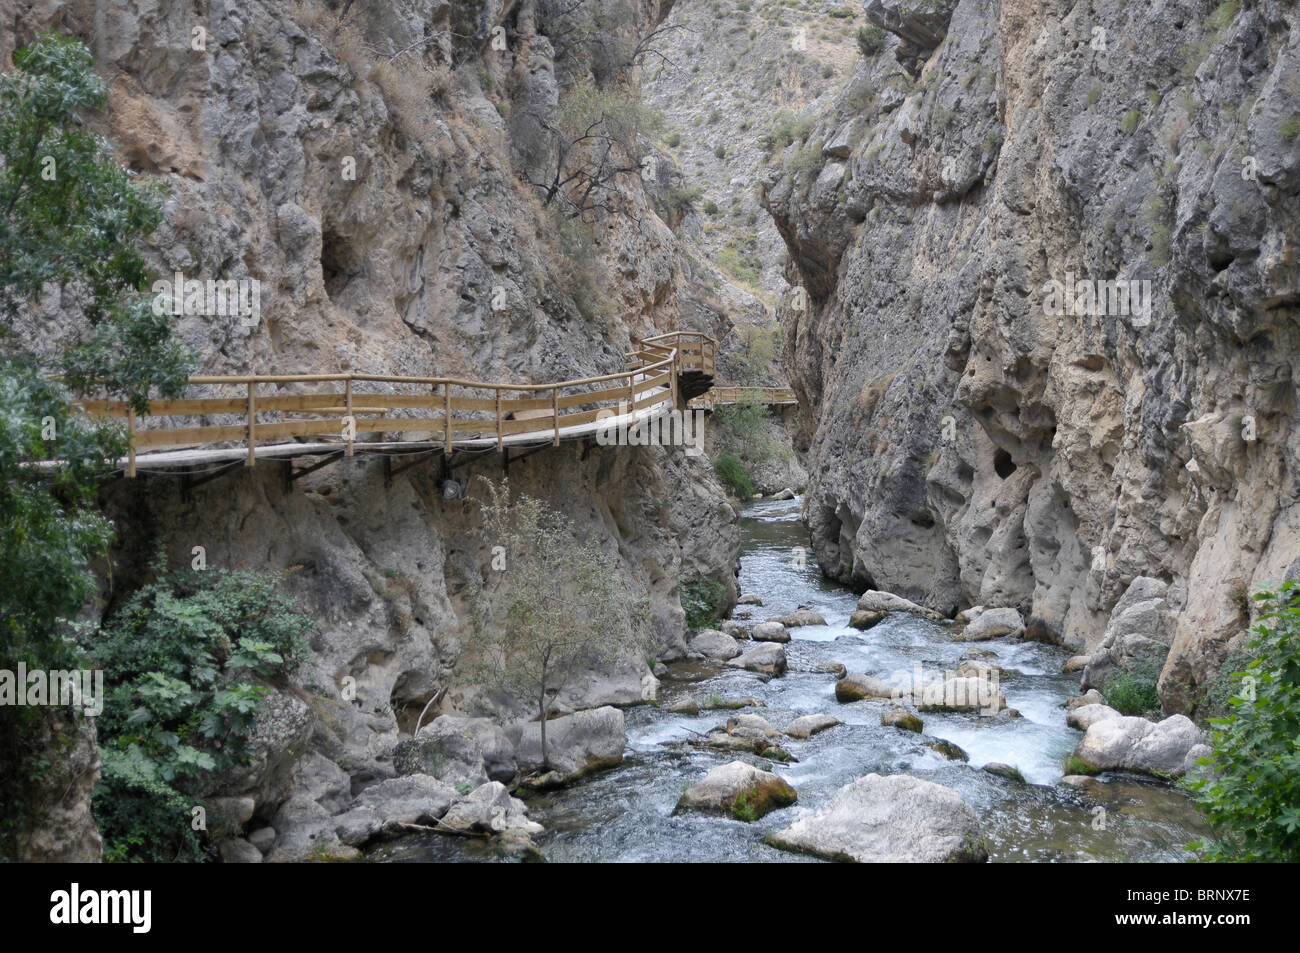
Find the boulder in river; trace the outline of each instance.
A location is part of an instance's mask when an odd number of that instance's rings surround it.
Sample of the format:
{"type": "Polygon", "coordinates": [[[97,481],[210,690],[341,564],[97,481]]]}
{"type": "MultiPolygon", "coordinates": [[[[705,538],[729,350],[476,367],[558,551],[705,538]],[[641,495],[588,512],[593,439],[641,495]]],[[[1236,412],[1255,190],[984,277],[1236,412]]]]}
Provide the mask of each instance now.
{"type": "Polygon", "coordinates": [[[977,710],[983,714],[994,715],[1006,707],[1006,699],[994,680],[975,676],[956,676],[940,681],[927,683],[912,692],[912,701],[921,711],[968,711],[977,710]]]}
{"type": "Polygon", "coordinates": [[[847,703],[867,699],[896,699],[902,697],[903,691],[878,678],[863,674],[851,674],[836,682],[835,691],[837,701],[847,703]]]}
{"type": "Polygon", "coordinates": [[[839,789],[824,808],[769,837],[770,843],[780,848],[837,860],[860,862],[983,862],[988,859],[976,814],[957,792],[932,782],[905,775],[883,776],[871,773],[839,789]]]}
{"type": "Polygon", "coordinates": [[[781,645],[770,642],[760,644],[725,663],[726,665],[760,673],[779,676],[785,672],[787,665],[785,652],[781,645]]]}
{"type": "Polygon", "coordinates": [[[903,706],[893,706],[881,715],[881,725],[886,726],[892,726],[900,729],[917,733],[922,733],[924,725],[921,718],[903,706]]]}
{"type": "Polygon", "coordinates": [[[938,612],[891,593],[874,590],[867,590],[859,597],[857,608],[863,610],[885,612],[903,612],[912,614],[931,621],[942,621],[944,617],[938,612]]]}
{"type": "Polygon", "coordinates": [[[762,606],[763,602],[761,598],[755,594],[742,594],[737,600],[737,605],[749,605],[762,606]]]}
{"type": "Polygon", "coordinates": [[[819,732],[841,724],[840,720],[826,714],[819,713],[801,716],[791,721],[785,729],[785,734],[793,738],[804,740],[819,732]]]}
{"type": "Polygon", "coordinates": [[[847,676],[847,668],[843,664],[834,662],[825,662],[814,666],[810,671],[815,674],[829,674],[834,675],[837,679],[841,679],[847,676]]]}
{"type": "Polygon", "coordinates": [[[702,629],[688,642],[688,648],[692,651],[712,660],[725,661],[735,657],[740,654],[740,648],[735,638],[721,631],[714,629],[702,629]]]}
{"type": "Polygon", "coordinates": [[[942,739],[931,739],[924,742],[924,746],[942,755],[950,760],[956,760],[964,762],[969,762],[969,755],[959,746],[952,742],[942,739]]]}
{"type": "Polygon", "coordinates": [[[988,773],[1010,780],[1020,783],[1026,783],[1024,776],[1018,768],[1001,762],[992,762],[983,766],[983,770],[988,773]]]}
{"type": "Polygon", "coordinates": [[[480,832],[499,834],[509,831],[530,835],[542,832],[543,826],[528,819],[524,803],[510,795],[506,787],[498,782],[489,782],[472,791],[465,799],[454,803],[441,820],[439,826],[449,831],[465,833],[480,832]]]}
{"type": "Polygon", "coordinates": [[[1090,689],[1082,695],[1073,697],[1067,700],[1065,707],[1069,710],[1072,710],[1086,705],[1099,704],[1105,705],[1105,700],[1101,693],[1095,689],[1090,689]]]}
{"type": "Polygon", "coordinates": [[[753,641],[780,643],[789,643],[790,635],[784,624],[777,620],[770,620],[758,624],[751,629],[750,636],[753,641]]]}
{"type": "Polygon", "coordinates": [[[759,715],[748,714],[729,719],[725,725],[717,726],[705,736],[703,742],[705,746],[721,750],[749,752],[772,760],[789,761],[794,759],[779,745],[783,735],[759,715]]]}
{"type": "Polygon", "coordinates": [[[1068,674],[1073,672],[1082,670],[1088,663],[1090,656],[1086,655],[1078,655],[1070,657],[1063,665],[1062,670],[1062,674],[1068,674]]]}
{"type": "Polygon", "coordinates": [[[1205,742],[1204,733],[1185,715],[1175,714],[1157,723],[1138,717],[1123,715],[1092,722],[1073,755],[1092,771],[1123,770],[1165,777],[1180,777],[1186,772],[1188,755],[1194,747],[1205,742]]]}
{"type": "Polygon", "coordinates": [[[787,615],[774,620],[789,628],[816,625],[827,625],[825,618],[817,613],[807,609],[801,608],[787,615]]]}
{"type": "Polygon", "coordinates": [[[982,613],[962,631],[961,638],[968,642],[976,642],[1006,636],[1016,637],[1024,632],[1024,620],[1016,608],[997,608],[986,610],[982,613]]]}
{"type": "Polygon", "coordinates": [[[859,609],[854,611],[849,620],[849,625],[855,629],[864,630],[870,629],[885,618],[886,613],[882,611],[870,610],[863,610],[859,609]]]}
{"type": "Polygon", "coordinates": [[[514,747],[503,728],[491,719],[441,715],[421,727],[414,738],[399,742],[394,749],[393,761],[398,775],[428,774],[454,785],[465,782],[475,788],[491,779],[509,783],[517,773],[514,747]]]}
{"type": "Polygon", "coordinates": [[[1094,723],[1111,718],[1122,717],[1120,713],[1114,709],[1102,704],[1089,704],[1068,711],[1066,720],[1070,727],[1085,731],[1094,723]]]}
{"type": "Polygon", "coordinates": [[[795,803],[797,799],[796,791],[783,778],[740,761],[734,761],[711,769],[702,780],[688,787],[677,804],[677,811],[695,810],[728,815],[744,821],[753,821],[776,809],[795,803]]]}
{"type": "Polygon", "coordinates": [[[719,623],[718,629],[724,633],[737,640],[747,640],[750,638],[748,629],[739,623],[733,620],[725,620],[719,623]]]}
{"type": "Polygon", "coordinates": [[[961,611],[956,614],[955,620],[964,625],[968,625],[980,616],[987,609],[982,605],[977,605],[961,611]]]}
{"type": "Polygon", "coordinates": [[[424,774],[413,774],[381,781],[363,790],[354,800],[350,809],[332,819],[331,826],[339,841],[350,846],[359,846],[381,835],[390,836],[405,832],[407,825],[433,826],[438,824],[459,795],[453,785],[424,774]]]}
{"type": "MultiPolygon", "coordinates": [[[[616,765],[622,761],[626,738],[624,714],[620,709],[607,706],[595,709],[579,711],[547,722],[548,785],[573,780],[595,770],[616,765]]],[[[521,773],[542,768],[540,726],[537,721],[513,728],[518,734],[516,755],[521,773]]]]}

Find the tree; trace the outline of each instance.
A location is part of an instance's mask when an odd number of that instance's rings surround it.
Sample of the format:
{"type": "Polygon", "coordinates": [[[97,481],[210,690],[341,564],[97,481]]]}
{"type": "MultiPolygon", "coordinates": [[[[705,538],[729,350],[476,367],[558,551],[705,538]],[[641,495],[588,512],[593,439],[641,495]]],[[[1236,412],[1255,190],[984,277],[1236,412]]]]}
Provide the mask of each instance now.
{"type": "MultiPolygon", "coordinates": [[[[94,507],[98,476],[126,450],[120,429],[71,415],[68,401],[98,388],[143,410],[152,389],[177,397],[186,382],[189,360],[172,337],[168,317],[153,315],[146,293],[148,274],[139,246],[161,217],[157,191],[139,185],[115,162],[107,146],[84,127],[80,114],[104,105],[107,93],[85,45],[77,39],[46,35],[14,55],[15,70],[0,77],[0,578],[0,644],[6,661],[34,668],[66,668],[78,657],[65,620],[79,612],[94,585],[88,564],[106,551],[112,526],[94,507]],[[54,293],[66,310],[79,310],[86,320],[86,332],[62,350],[63,383],[50,379],[35,352],[39,343],[13,334],[15,324],[54,293]]],[[[31,810],[33,786],[47,771],[43,739],[50,737],[51,713],[39,708],[6,706],[0,709],[0,761],[6,765],[0,789],[6,812],[0,823],[0,856],[9,856],[31,810]]]]}
{"type": "Polygon", "coordinates": [[[1245,648],[1254,658],[1244,671],[1231,676],[1240,683],[1237,697],[1228,702],[1234,710],[1227,717],[1212,719],[1211,756],[1201,761],[1201,772],[1188,782],[1218,839],[1211,843],[1190,845],[1210,861],[1300,862],[1300,582],[1289,581],[1274,592],[1260,592],[1254,597],[1266,607],[1245,648]]]}
{"type": "Polygon", "coordinates": [[[524,142],[528,168],[535,170],[524,174],[527,181],[539,191],[543,206],[559,205],[570,216],[591,223],[603,213],[618,213],[625,210],[625,200],[618,187],[619,175],[640,175],[642,170],[638,156],[638,139],[655,133],[662,119],[644,105],[636,91],[625,86],[602,90],[588,79],[581,79],[565,92],[559,109],[551,116],[538,109],[520,111],[515,128],[524,142]]]}
{"type": "Polygon", "coordinates": [[[620,584],[609,557],[593,539],[582,539],[571,521],[544,501],[523,495],[513,495],[508,485],[485,482],[490,498],[481,504],[484,536],[493,553],[488,583],[480,587],[474,599],[473,623],[475,641],[468,654],[466,666],[483,674],[490,683],[532,708],[539,720],[543,771],[548,770],[547,720],[559,696],[580,674],[640,653],[646,605],[620,584]]]}

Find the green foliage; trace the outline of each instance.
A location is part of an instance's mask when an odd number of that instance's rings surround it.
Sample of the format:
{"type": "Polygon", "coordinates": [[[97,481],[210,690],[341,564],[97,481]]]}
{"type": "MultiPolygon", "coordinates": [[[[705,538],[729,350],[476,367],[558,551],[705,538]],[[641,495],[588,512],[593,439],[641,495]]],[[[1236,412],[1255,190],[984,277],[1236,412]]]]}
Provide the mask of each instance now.
{"type": "MultiPolygon", "coordinates": [[[[485,542],[504,551],[505,569],[490,570],[488,580],[471,595],[474,640],[462,657],[462,668],[530,707],[543,725],[558,696],[583,672],[623,658],[643,655],[648,604],[622,584],[597,539],[580,534],[569,519],[544,501],[512,492],[507,483],[497,484],[484,480],[490,498],[480,504],[485,542]]],[[[547,760],[546,735],[543,726],[542,755],[547,760]]]]}
{"type": "Polygon", "coordinates": [[[716,217],[719,213],[720,209],[716,202],[712,200],[707,200],[703,206],[703,211],[711,217],[716,217]]]}
{"type": "Polygon", "coordinates": [[[872,109],[876,101],[876,90],[874,85],[869,79],[863,78],[856,81],[850,88],[845,98],[846,105],[855,112],[861,113],[872,109]]]}
{"type": "MultiPolygon", "coordinates": [[[[712,626],[719,618],[722,600],[725,594],[725,587],[720,583],[702,576],[696,575],[680,583],[680,601],[686,617],[687,628],[692,632],[712,626]]],[[[718,696],[710,696],[720,703],[722,699],[718,696]]]]}
{"type": "Polygon", "coordinates": [[[1128,111],[1122,119],[1120,123],[1120,129],[1127,135],[1133,132],[1142,119],[1142,115],[1140,110],[1133,108],[1128,111]]]}
{"type": "MultiPolygon", "coordinates": [[[[0,578],[0,638],[7,660],[37,668],[74,668],[79,660],[65,620],[77,614],[94,586],[88,565],[106,550],[113,527],[95,508],[96,480],[125,450],[120,428],[71,417],[67,402],[97,387],[142,409],[152,390],[178,397],[190,364],[172,339],[168,318],[153,315],[145,292],[149,279],[139,247],[161,218],[158,193],[137,184],[114,160],[107,145],[89,133],[83,113],[103,106],[107,89],[94,71],[91,54],[81,41],[47,34],[13,55],[14,70],[0,77],[0,578]],[[30,342],[13,335],[14,321],[31,311],[48,288],[59,288],[63,301],[83,314],[90,330],[61,355],[67,385],[50,381],[30,342]]],[[[37,803],[51,744],[59,744],[66,730],[20,707],[0,708],[0,791],[0,856],[13,856],[19,838],[47,805],[37,803]]]]}
{"type": "Polygon", "coordinates": [[[1300,136],[1300,115],[1295,115],[1283,123],[1280,129],[1280,134],[1287,142],[1291,142],[1300,136]]]}
{"type": "Polygon", "coordinates": [[[750,823],[754,822],[758,817],[757,811],[750,801],[748,792],[741,792],[736,798],[732,806],[732,814],[735,819],[745,822],[750,823]]]}
{"type": "Polygon", "coordinates": [[[715,470],[722,481],[729,488],[743,501],[749,500],[754,496],[756,491],[749,470],[737,455],[731,452],[725,452],[719,456],[714,465],[715,470]]]}
{"type": "Polygon", "coordinates": [[[1240,8],[1240,0],[1223,0],[1209,16],[1208,21],[1210,28],[1217,30],[1227,27],[1236,16],[1240,8]]]}
{"type": "Polygon", "coordinates": [[[866,58],[871,58],[883,50],[886,40],[885,30],[874,24],[868,24],[857,29],[855,36],[858,48],[862,56],[866,58]]]}
{"type": "Polygon", "coordinates": [[[85,393],[96,380],[112,395],[128,398],[142,411],[152,384],[174,393],[185,381],[189,365],[178,344],[171,341],[168,317],[154,315],[145,291],[150,283],[138,244],[161,220],[161,201],[156,189],[137,185],[114,160],[108,146],[89,132],[79,118],[82,111],[100,108],[106,100],[106,87],[94,71],[91,54],[80,40],[47,34],[14,55],[15,71],[0,77],[0,248],[0,310],[8,324],[40,296],[46,284],[67,290],[90,322],[91,332],[65,355],[65,370],[73,388],[85,393]]]}
{"type": "Polygon", "coordinates": [[[1086,101],[1089,106],[1094,105],[1098,102],[1101,97],[1103,89],[1100,83],[1094,83],[1087,93],[1086,101]]]}
{"type": "Polygon", "coordinates": [[[1065,760],[1063,769],[1065,775],[1092,775],[1098,772],[1081,759],[1071,753],[1065,760]]]}
{"type": "Polygon", "coordinates": [[[162,557],[155,568],[160,578],[137,591],[99,632],[84,638],[88,663],[104,671],[106,694],[104,711],[97,724],[104,771],[92,803],[110,860],[202,860],[203,846],[190,828],[190,810],[218,774],[247,762],[251,735],[268,684],[284,684],[308,652],[305,637],[314,623],[276,590],[279,579],[274,574],[218,570],[162,574],[162,557]]]}
{"type": "Polygon", "coordinates": [[[1216,841],[1191,845],[1191,849],[1203,851],[1202,859],[1213,861],[1300,862],[1300,583],[1291,580],[1275,591],[1255,594],[1264,611],[1244,649],[1255,656],[1243,672],[1232,674],[1240,687],[1239,696],[1231,700],[1232,714],[1212,721],[1212,758],[1202,760],[1201,771],[1187,783],[1213,829],[1216,841]]]}
{"type": "Polygon", "coordinates": [[[681,142],[681,135],[677,132],[673,132],[666,137],[664,141],[670,148],[677,148],[681,142]]]}
{"type": "Polygon", "coordinates": [[[1124,715],[1139,715],[1152,711],[1159,711],[1161,706],[1156,688],[1157,682],[1156,678],[1146,672],[1121,672],[1108,680],[1103,693],[1107,704],[1124,715]]]}

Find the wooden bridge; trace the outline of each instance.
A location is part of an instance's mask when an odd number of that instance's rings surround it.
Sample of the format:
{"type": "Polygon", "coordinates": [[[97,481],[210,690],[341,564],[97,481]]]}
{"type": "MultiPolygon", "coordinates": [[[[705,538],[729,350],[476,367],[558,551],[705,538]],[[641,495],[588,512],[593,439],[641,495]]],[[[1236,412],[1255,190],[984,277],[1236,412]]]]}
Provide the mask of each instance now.
{"type": "MultiPolygon", "coordinates": [[[[311,374],[190,377],[190,387],[206,392],[201,396],[151,401],[145,414],[137,414],[121,400],[81,400],[75,405],[87,414],[125,419],[130,450],[122,464],[128,477],[134,477],[140,464],[166,469],[243,460],[250,467],[260,458],[285,458],[322,453],[389,452],[396,450],[497,450],[505,455],[510,447],[532,447],[594,436],[602,427],[629,426],[687,406],[707,408],[741,399],[746,388],[713,388],[718,342],[701,332],[675,331],[644,339],[628,356],[628,369],[616,374],[539,384],[500,383],[460,379],[363,374],[311,374]],[[379,433],[380,441],[358,441],[358,434],[379,433]]],[[[788,389],[766,388],[773,393],[773,404],[794,401],[788,389]]]]}

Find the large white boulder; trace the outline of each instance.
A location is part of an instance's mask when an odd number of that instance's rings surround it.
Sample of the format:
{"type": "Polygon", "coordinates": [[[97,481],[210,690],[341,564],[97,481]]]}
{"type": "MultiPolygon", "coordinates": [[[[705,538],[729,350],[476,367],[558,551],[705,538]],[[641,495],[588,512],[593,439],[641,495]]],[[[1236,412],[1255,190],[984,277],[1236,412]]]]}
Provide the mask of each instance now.
{"type": "Polygon", "coordinates": [[[1093,770],[1126,770],[1141,773],[1172,777],[1182,776],[1187,771],[1189,751],[1205,742],[1204,733],[1186,716],[1177,713],[1155,724],[1141,717],[1121,716],[1094,721],[1073,754],[1093,770]]]}
{"type": "Polygon", "coordinates": [[[771,836],[771,843],[784,849],[813,854],[830,859],[869,863],[984,861],[988,859],[977,818],[972,808],[953,790],[934,783],[906,775],[883,776],[872,773],[839,789],[824,808],[771,836]]]}

